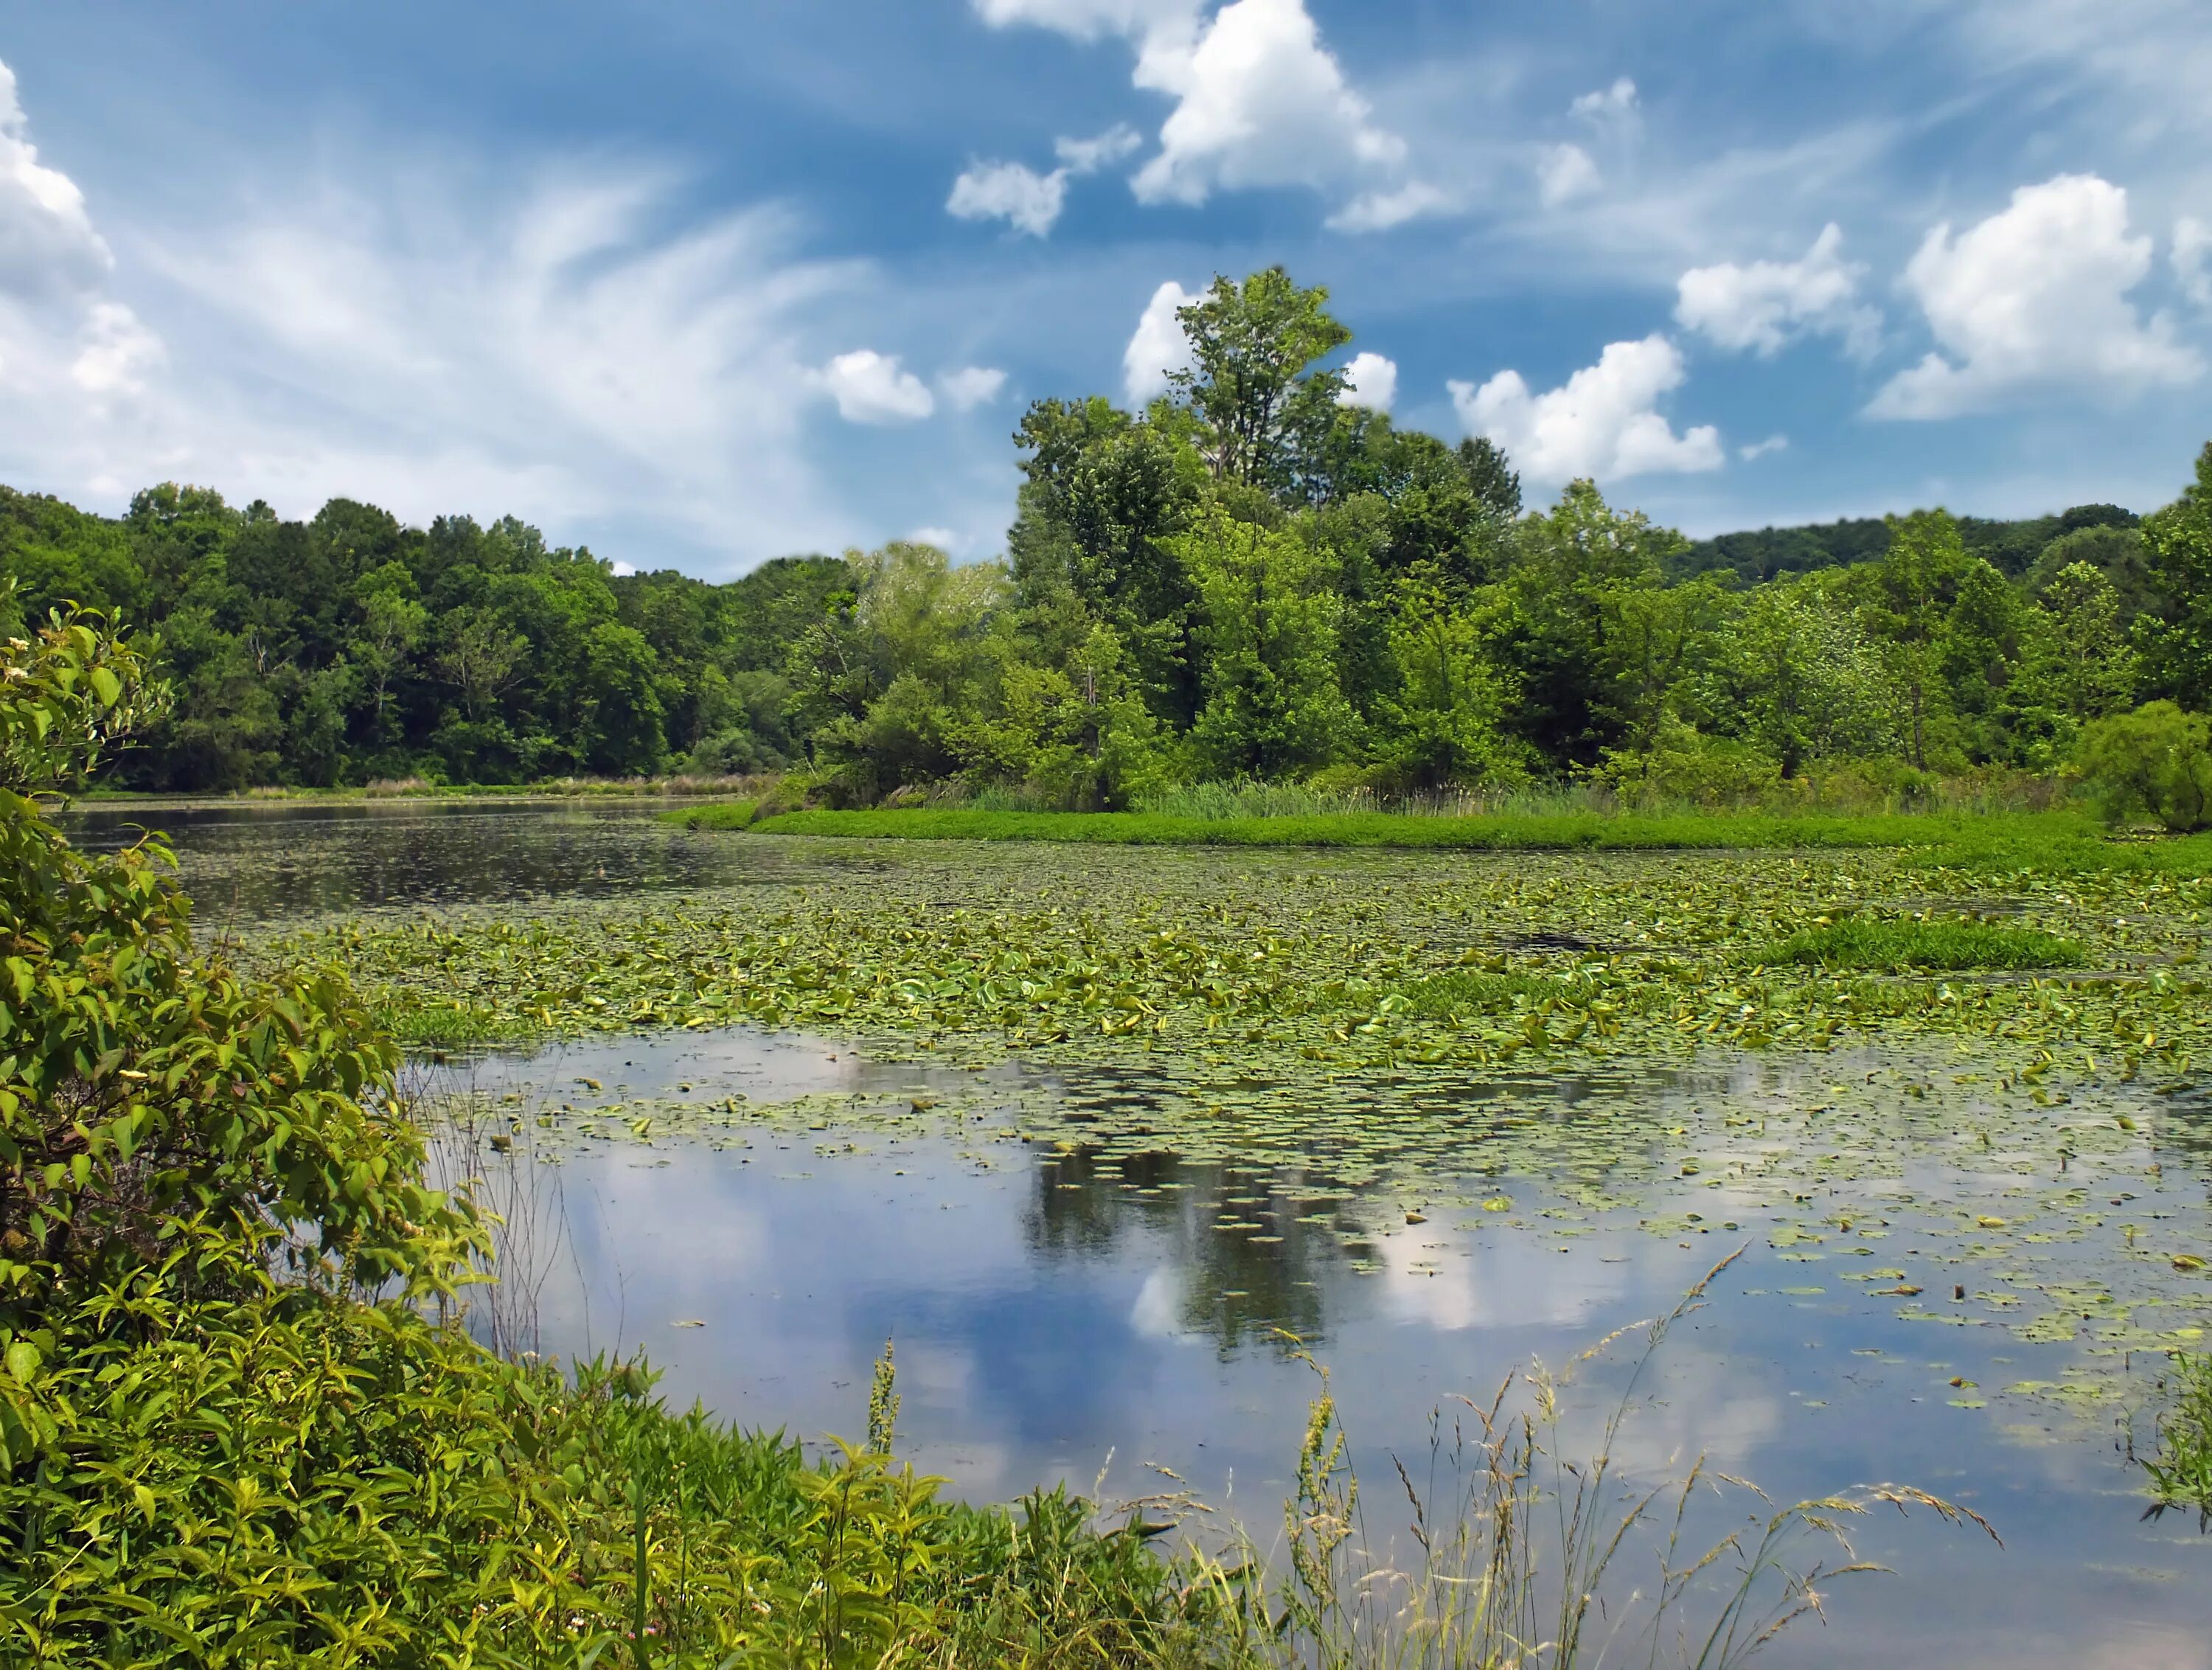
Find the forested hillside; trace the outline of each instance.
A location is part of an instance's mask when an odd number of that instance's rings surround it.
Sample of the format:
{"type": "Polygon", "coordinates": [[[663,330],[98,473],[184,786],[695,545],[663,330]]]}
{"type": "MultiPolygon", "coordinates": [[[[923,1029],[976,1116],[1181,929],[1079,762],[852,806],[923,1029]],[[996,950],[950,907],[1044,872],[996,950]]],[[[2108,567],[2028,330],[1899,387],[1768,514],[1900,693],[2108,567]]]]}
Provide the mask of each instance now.
{"type": "Polygon", "coordinates": [[[447,517],[416,530],[372,507],[339,499],[302,524],[196,487],[149,488],[117,520],[0,489],[0,558],[30,616],[67,599],[111,608],[158,634],[176,708],[122,769],[137,786],[184,790],[357,783],[385,776],[507,783],[556,775],[800,768],[827,799],[851,804],[939,781],[1010,787],[1040,805],[1116,805],[1180,780],[1288,779],[1393,792],[1583,776],[1711,799],[1845,768],[1877,782],[1983,767],[2054,769],[2085,723],[2157,697],[2202,709],[2212,690],[2212,448],[2175,504],[2144,520],[2106,505],[2019,523],[1955,519],[1939,511],[1691,542],[1576,483],[1549,506],[1526,507],[1510,460],[1483,440],[1451,446],[1347,402],[1334,361],[1351,333],[1277,269],[1214,288],[1182,313],[1194,365],[1143,413],[1097,398],[1037,402],[1018,432],[1024,480],[1004,562],[957,567],[924,545],[776,561],[723,586],[665,572],[630,574],[515,521],[447,517]]]}

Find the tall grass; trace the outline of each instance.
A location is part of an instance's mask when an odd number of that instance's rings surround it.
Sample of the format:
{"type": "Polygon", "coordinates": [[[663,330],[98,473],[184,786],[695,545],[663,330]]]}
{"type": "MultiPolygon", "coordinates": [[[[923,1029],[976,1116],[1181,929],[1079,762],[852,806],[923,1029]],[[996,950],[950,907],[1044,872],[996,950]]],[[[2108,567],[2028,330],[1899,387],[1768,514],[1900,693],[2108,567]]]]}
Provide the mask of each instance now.
{"type": "MultiPolygon", "coordinates": [[[[1602,1339],[1554,1376],[1540,1369],[1505,1383],[1486,1405],[1465,1400],[1448,1426],[1439,1413],[1423,1479],[1394,1456],[1392,1471],[1411,1519],[1409,1558],[1368,1536],[1359,1482],[1326,1379],[1310,1413],[1272,1593],[1241,1595],[1245,1649],[1257,1663],[1292,1670],[1565,1670],[1632,1658],[1717,1670],[1741,1664],[1796,1619],[1821,1609],[1827,1582],[1882,1570],[1855,1554],[1850,1527],[1879,1506],[1920,1509],[1996,1534],[1979,1515],[1908,1485],[1872,1485],[1775,1509],[1752,1486],[1697,1461],[1678,1478],[1650,1485],[1633,1480],[1617,1458],[1649,1369],[1672,1326],[1703,1304],[1712,1281],[1740,1253],[1718,1264],[1668,1315],[1602,1339]],[[1592,1457],[1572,1458],[1562,1436],[1562,1388],[1574,1371],[1630,1336],[1643,1342],[1592,1457]],[[1702,1546],[1691,1531],[1706,1497],[1758,1503],[1750,1521],[1702,1546]],[[1656,1553],[1657,1576],[1636,1584],[1626,1575],[1656,1553]]],[[[1224,1594],[1234,1597],[1230,1575],[1264,1563],[1249,1542],[1218,1570],[1224,1594]]]]}
{"type": "Polygon", "coordinates": [[[2152,1514],[2176,1509],[2195,1509],[2203,1522],[2212,1526],[2212,1356],[2175,1353],[2172,1379],[2172,1400],[2158,1421],[2159,1450],[2142,1463],[2154,1498],[2152,1514]]]}

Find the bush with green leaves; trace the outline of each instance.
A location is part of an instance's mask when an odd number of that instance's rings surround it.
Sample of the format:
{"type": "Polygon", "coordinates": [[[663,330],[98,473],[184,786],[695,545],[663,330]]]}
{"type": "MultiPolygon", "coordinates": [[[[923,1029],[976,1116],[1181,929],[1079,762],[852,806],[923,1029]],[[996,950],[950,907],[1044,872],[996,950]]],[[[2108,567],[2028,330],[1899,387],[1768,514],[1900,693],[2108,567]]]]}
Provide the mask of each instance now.
{"type": "Polygon", "coordinates": [[[2212,720],[2162,701],[2147,703],[2132,713],[2097,720],[2085,728],[2075,751],[2075,767],[2110,821],[2118,823],[2148,815],[2174,832],[2190,832],[2212,827],[2212,720]]]}

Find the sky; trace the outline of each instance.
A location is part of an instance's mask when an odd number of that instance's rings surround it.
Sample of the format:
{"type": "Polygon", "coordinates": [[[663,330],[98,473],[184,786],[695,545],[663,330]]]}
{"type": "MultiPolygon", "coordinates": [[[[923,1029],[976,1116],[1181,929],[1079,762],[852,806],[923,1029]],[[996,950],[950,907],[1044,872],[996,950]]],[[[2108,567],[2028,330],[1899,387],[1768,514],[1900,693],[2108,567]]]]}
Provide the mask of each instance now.
{"type": "Polygon", "coordinates": [[[1149,398],[1183,351],[1172,309],[1212,281],[1275,264],[1331,292],[1356,398],[1449,439],[1485,434],[1508,449],[1538,504],[1577,475],[1692,535],[1942,504],[1960,513],[2023,516],[2093,501],[2148,510],[2174,496],[2212,426],[2212,4],[2185,0],[1188,0],[476,1],[0,0],[0,482],[112,513],[143,485],[175,478],[301,516],[343,495],[422,523],[440,513],[515,514],[625,566],[728,578],[769,556],[926,537],[969,561],[1000,552],[1019,475],[1011,434],[1029,401],[1054,395],[1149,398]]]}

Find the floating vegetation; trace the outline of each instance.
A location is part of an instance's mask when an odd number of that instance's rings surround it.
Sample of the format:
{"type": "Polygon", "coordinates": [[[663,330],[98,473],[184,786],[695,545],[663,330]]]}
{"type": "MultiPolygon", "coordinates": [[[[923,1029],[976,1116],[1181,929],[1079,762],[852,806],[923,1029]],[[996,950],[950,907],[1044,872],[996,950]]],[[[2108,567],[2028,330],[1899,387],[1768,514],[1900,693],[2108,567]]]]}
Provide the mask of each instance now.
{"type": "Polygon", "coordinates": [[[2185,1072],[2212,1017],[2203,965],[2212,881],[2150,871],[2055,877],[1909,868],[1893,853],[1516,855],[1097,851],[1086,854],[1084,889],[1070,892],[1061,850],[1048,847],[903,846],[873,861],[678,896],[580,898],[313,932],[269,947],[271,959],[334,957],[397,1012],[451,1010],[486,1018],[512,1040],[637,1027],[754,1024],[905,1037],[913,1046],[1057,1058],[1174,1050],[1228,1054],[1261,1080],[1405,1065],[1480,1066],[1607,1058],[1677,1058],[1705,1043],[1826,1048],[1851,1039],[1945,1036],[1998,1044],[2016,1069],[2086,1051],[2094,1073],[2185,1072]],[[2079,968],[2049,977],[1893,977],[1818,965],[1759,964],[1765,950],[1861,914],[1883,919],[1931,911],[1953,918],[2003,914],[2006,933],[2044,935],[2076,946],[2079,968]]]}
{"type": "Polygon", "coordinates": [[[2212,882],[2153,870],[2060,876],[1917,865],[1891,852],[1518,855],[1093,849],[1073,892],[1062,847],[842,842],[835,869],[778,859],[799,842],[748,836],[765,860],[755,883],[682,895],[580,898],[304,932],[264,955],[336,958],[392,1011],[544,1041],[635,1030],[701,1049],[733,1024],[858,1041],[874,1060],[912,1063],[912,1084],[766,1098],[687,1065],[684,1089],[633,1073],[517,1104],[549,1157],[568,1143],[702,1141],[783,1174],[821,1157],[927,1137],[982,1167],[1043,1165],[1061,1221],[1110,1235],[1118,1214],[1171,1214],[1220,1256],[1205,1303],[1238,1329],[1307,1324],[1297,1288],[1316,1257],[1376,1270],[1402,1236],[1470,1220],[1577,1241],[1625,1226],[1659,1237],[1765,1236],[1773,1259],[1832,1300],[1871,1297],[1902,1322],[2002,1333],[2068,1354],[1946,1400],[2110,1412],[2132,1360],[2199,1346],[2212,1311],[2201,1187],[2175,1153],[2208,1140],[2189,1083],[2212,1023],[2203,962],[2212,882]],[[2058,973],[1760,963],[1769,948],[1850,921],[2040,936],[2078,948],[2079,965],[2058,973]]]}

